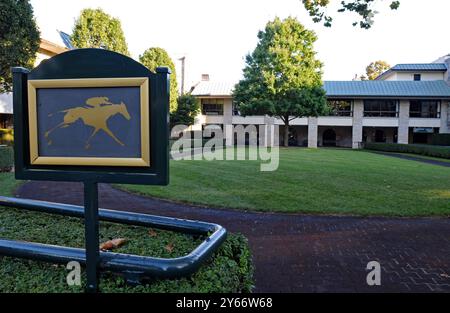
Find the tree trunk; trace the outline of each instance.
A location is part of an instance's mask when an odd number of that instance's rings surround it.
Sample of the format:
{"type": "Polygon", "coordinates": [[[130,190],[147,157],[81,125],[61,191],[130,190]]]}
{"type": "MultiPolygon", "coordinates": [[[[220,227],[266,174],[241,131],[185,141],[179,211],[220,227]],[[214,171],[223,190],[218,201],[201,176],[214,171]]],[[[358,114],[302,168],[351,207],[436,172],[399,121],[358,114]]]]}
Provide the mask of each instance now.
{"type": "Polygon", "coordinates": [[[289,119],[287,119],[289,118],[285,119],[284,132],[284,147],[288,147],[289,145],[289,119]]]}

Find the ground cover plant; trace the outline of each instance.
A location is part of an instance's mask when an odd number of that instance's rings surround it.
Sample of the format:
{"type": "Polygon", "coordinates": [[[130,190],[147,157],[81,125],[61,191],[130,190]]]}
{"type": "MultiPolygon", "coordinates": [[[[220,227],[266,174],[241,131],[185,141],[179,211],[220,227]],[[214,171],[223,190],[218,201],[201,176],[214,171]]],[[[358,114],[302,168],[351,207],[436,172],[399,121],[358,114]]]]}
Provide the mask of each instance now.
{"type": "MultiPolygon", "coordinates": [[[[237,234],[229,234],[228,238],[215,254],[193,276],[172,280],[155,280],[140,286],[132,286],[125,284],[124,278],[108,273],[103,273],[100,288],[102,292],[250,292],[253,285],[251,256],[246,238],[237,234]]],[[[29,241],[77,247],[84,247],[84,227],[83,220],[76,218],[71,218],[22,210],[0,207],[0,238],[29,241]]],[[[127,238],[127,243],[113,252],[171,258],[187,254],[201,242],[202,238],[196,238],[188,235],[142,227],[128,226],[103,222],[100,225],[100,241],[104,242],[114,238],[127,238]]],[[[83,292],[85,282],[83,270],[81,286],[67,286],[66,277],[69,272],[64,265],[53,265],[48,263],[24,260],[0,256],[0,292],[83,292]]],[[[0,173],[0,194],[5,195],[11,195],[13,190],[18,184],[11,173],[0,173]]]]}

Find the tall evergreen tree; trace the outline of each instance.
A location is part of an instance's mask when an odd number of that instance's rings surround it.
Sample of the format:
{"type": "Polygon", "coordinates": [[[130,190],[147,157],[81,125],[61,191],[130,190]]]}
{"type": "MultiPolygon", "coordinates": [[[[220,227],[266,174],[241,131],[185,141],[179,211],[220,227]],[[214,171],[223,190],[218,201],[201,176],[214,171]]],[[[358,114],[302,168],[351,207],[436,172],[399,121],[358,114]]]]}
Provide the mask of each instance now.
{"type": "Polygon", "coordinates": [[[17,66],[21,66],[29,68],[33,67],[37,52],[39,48],[40,38],[40,34],[34,18],[32,6],[28,0],[1,0],[0,5],[0,92],[4,92],[11,91],[12,87],[12,82],[11,67],[17,66]]]}
{"type": "Polygon", "coordinates": [[[157,47],[153,47],[146,50],[143,54],[139,56],[139,61],[145,66],[152,71],[155,71],[157,67],[163,66],[167,67],[171,70],[170,81],[170,112],[175,112],[177,108],[178,89],[177,84],[176,74],[175,67],[174,63],[168,54],[164,49],[157,47]]]}

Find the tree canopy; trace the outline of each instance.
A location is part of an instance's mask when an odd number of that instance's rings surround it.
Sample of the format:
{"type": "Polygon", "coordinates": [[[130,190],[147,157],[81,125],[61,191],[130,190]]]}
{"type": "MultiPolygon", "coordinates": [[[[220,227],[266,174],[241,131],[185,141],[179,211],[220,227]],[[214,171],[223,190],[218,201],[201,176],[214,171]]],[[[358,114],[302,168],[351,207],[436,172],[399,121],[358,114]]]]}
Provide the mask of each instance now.
{"type": "Polygon", "coordinates": [[[78,18],[75,23],[71,37],[73,45],[78,48],[102,48],[117,52],[128,56],[130,55],[128,49],[124,34],[122,29],[120,19],[112,17],[100,9],[92,9],[88,8],[82,10],[78,18]]]}
{"type": "Polygon", "coordinates": [[[200,111],[200,104],[198,99],[192,95],[188,94],[185,94],[178,97],[177,102],[178,105],[176,111],[171,114],[171,123],[172,127],[176,125],[186,125],[188,126],[194,124],[195,118],[200,111]]]}
{"type": "Polygon", "coordinates": [[[157,67],[163,66],[167,67],[171,70],[170,81],[170,112],[175,112],[177,105],[178,90],[177,83],[175,67],[174,63],[168,54],[164,49],[157,47],[153,47],[146,50],[143,54],[139,56],[139,61],[145,66],[152,71],[155,71],[157,67]]]}
{"type": "Polygon", "coordinates": [[[383,73],[391,68],[391,67],[386,61],[378,60],[380,61],[371,62],[366,68],[366,76],[368,80],[374,80],[383,73]]]}
{"type": "Polygon", "coordinates": [[[317,116],[324,113],[327,109],[325,93],[322,87],[322,63],[317,59],[313,46],[317,38],[314,32],[307,29],[293,17],[289,17],[283,20],[277,18],[267,24],[264,30],[258,33],[258,44],[254,51],[246,57],[246,65],[243,71],[244,78],[236,85],[233,94],[242,115],[267,115],[279,117],[285,123],[284,144],[288,145],[289,127],[289,122],[296,117],[317,116]]]}
{"type": "Polygon", "coordinates": [[[33,67],[37,52],[39,48],[40,40],[40,34],[33,16],[33,10],[31,5],[28,0],[1,0],[0,5],[0,92],[12,91],[12,82],[11,67],[17,66],[21,66],[29,68],[33,67]]]}
{"type": "MultiPolygon", "coordinates": [[[[357,21],[353,22],[353,26],[359,25],[362,29],[367,29],[371,28],[374,22],[374,18],[378,11],[374,10],[375,0],[352,0],[350,1],[341,1],[341,7],[337,12],[353,12],[359,15],[360,19],[357,21]]],[[[330,27],[334,18],[326,14],[326,9],[330,4],[331,0],[301,0],[305,8],[316,23],[324,21],[323,22],[326,27],[330,27]]],[[[392,10],[397,10],[400,5],[400,1],[389,0],[389,8],[392,10]]]]}

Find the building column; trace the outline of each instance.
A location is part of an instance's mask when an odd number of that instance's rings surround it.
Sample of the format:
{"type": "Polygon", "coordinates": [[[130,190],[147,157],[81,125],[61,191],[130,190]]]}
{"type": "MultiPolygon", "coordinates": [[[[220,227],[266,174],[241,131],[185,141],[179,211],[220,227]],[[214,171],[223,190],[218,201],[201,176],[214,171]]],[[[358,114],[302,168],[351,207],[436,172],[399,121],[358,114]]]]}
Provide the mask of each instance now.
{"type": "Polygon", "coordinates": [[[442,101],[441,104],[441,121],[440,126],[439,133],[450,133],[450,109],[449,102],[447,101],[442,101]]]}
{"type": "Polygon", "coordinates": [[[233,111],[232,100],[231,98],[229,99],[225,99],[224,101],[223,114],[223,131],[225,139],[225,145],[228,146],[233,146],[234,144],[234,139],[233,122],[232,124],[233,116],[233,111]]]}
{"type": "Polygon", "coordinates": [[[317,148],[318,134],[318,118],[316,117],[309,117],[308,120],[308,148],[317,148]]]}
{"type": "Polygon", "coordinates": [[[264,124],[262,125],[256,126],[259,127],[260,145],[264,146],[265,147],[273,147],[277,145],[278,139],[278,132],[275,128],[275,118],[267,115],[265,115],[264,118],[264,124]]]}
{"type": "Polygon", "coordinates": [[[355,100],[353,104],[353,113],[352,134],[352,147],[353,149],[357,149],[361,148],[361,145],[363,137],[363,117],[364,105],[362,100],[355,100]]]}
{"type": "Polygon", "coordinates": [[[234,146],[234,129],[232,124],[224,124],[223,126],[223,130],[225,141],[225,146],[229,147],[234,146]]]}
{"type": "Polygon", "coordinates": [[[398,143],[401,144],[408,144],[409,142],[409,104],[410,106],[409,101],[405,100],[401,100],[399,104],[399,115],[398,122],[399,120],[398,132],[398,143]]]}

